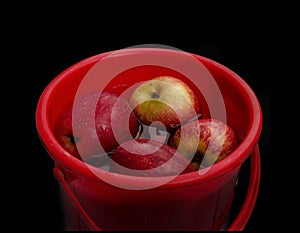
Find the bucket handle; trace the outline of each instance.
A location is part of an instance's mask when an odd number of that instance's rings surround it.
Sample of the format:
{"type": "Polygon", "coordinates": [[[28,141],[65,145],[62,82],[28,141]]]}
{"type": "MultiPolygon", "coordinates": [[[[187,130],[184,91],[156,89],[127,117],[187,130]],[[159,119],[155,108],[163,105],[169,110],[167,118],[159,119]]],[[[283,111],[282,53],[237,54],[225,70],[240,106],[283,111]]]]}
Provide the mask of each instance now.
{"type": "MultiPolygon", "coordinates": [[[[244,227],[247,223],[252,213],[256,200],[258,192],[260,180],[260,155],[258,145],[256,145],[251,156],[251,166],[250,179],[249,183],[248,190],[245,200],[238,215],[231,225],[226,229],[229,231],[242,231],[244,227]]],[[[64,191],[71,197],[72,203],[76,210],[84,217],[85,223],[89,226],[91,230],[98,231],[102,230],[89,216],[72,191],[69,187],[65,179],[63,172],[59,168],[55,167],[54,170],[54,174],[56,178],[59,182],[64,191]]]]}
{"type": "Polygon", "coordinates": [[[62,171],[58,168],[56,166],[53,170],[54,174],[56,178],[60,184],[64,192],[65,191],[71,199],[71,201],[77,212],[83,216],[85,218],[83,218],[87,226],[89,226],[91,230],[97,231],[101,231],[102,229],[98,227],[96,223],[91,219],[72,191],[69,187],[65,179],[64,180],[64,175],[62,171]]]}
{"type": "Polygon", "coordinates": [[[227,230],[230,231],[242,231],[247,223],[251,215],[255,205],[258,193],[260,181],[260,174],[261,170],[260,165],[260,155],[258,143],[254,148],[253,152],[251,156],[251,165],[250,178],[248,187],[248,191],[244,202],[242,207],[241,208],[239,213],[236,218],[231,225],[227,230]]]}

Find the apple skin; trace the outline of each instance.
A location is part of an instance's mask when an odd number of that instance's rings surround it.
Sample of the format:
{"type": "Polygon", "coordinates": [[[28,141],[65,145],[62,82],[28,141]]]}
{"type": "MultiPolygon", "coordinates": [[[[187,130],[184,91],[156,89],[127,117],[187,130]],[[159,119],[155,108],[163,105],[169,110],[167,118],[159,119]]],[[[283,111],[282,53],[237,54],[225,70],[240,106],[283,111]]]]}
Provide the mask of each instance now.
{"type": "Polygon", "coordinates": [[[135,114],[137,117],[143,124],[148,125],[158,122],[162,123],[168,131],[172,130],[176,126],[183,122],[197,117],[200,113],[200,107],[198,98],[188,85],[179,79],[169,76],[159,76],[140,84],[134,91],[130,97],[129,102],[134,109],[135,114]]]}
{"type": "Polygon", "coordinates": [[[130,140],[123,143],[115,150],[112,156],[112,160],[116,163],[111,163],[111,171],[117,173],[129,175],[144,176],[170,176],[182,174],[190,172],[196,171],[195,167],[187,160],[185,156],[181,154],[166,144],[146,139],[137,139],[133,140],[130,140]],[[173,162],[166,163],[172,156],[175,159],[171,161],[173,162]],[[162,166],[155,170],[147,170],[149,169],[153,169],[159,166],[162,166]],[[124,148],[130,148],[130,151],[129,151],[124,148]],[[129,169],[131,170],[124,169],[124,167],[129,169]],[[177,171],[182,171],[181,173],[177,171]]]}
{"type": "Polygon", "coordinates": [[[234,129],[222,121],[214,119],[200,119],[198,120],[192,121],[184,125],[173,134],[170,137],[168,143],[170,146],[178,150],[190,160],[192,157],[192,162],[195,167],[199,169],[199,165],[205,155],[205,164],[211,165],[222,160],[229,155],[232,151],[236,149],[239,144],[240,139],[234,129]]]}
{"type": "Polygon", "coordinates": [[[58,141],[69,153],[78,158],[84,158],[110,152],[117,148],[121,142],[134,138],[136,136],[139,130],[139,123],[134,114],[132,109],[127,101],[110,92],[102,92],[100,96],[98,92],[92,92],[84,96],[80,96],[74,105],[67,107],[59,119],[55,129],[55,134],[58,141]],[[103,149],[99,148],[99,143],[100,143],[103,149]]]}

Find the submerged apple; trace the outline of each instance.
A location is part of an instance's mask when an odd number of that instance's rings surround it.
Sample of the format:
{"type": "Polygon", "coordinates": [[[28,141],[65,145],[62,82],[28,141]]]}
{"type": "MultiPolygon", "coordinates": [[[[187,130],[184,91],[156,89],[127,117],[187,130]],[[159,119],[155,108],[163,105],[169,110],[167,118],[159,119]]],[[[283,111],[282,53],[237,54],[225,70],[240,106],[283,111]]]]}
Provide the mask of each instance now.
{"type": "Polygon", "coordinates": [[[205,155],[205,165],[211,165],[220,161],[229,155],[238,145],[240,140],[237,134],[234,129],[222,121],[214,119],[200,119],[195,121],[190,122],[182,126],[174,134],[170,136],[169,141],[169,145],[177,149],[184,155],[189,159],[191,159],[195,167],[199,168],[199,165],[205,155]]]}
{"type": "Polygon", "coordinates": [[[169,130],[183,122],[195,118],[197,118],[200,113],[200,109],[199,102],[195,94],[188,85],[179,79],[169,76],[159,76],[141,84],[135,89],[130,98],[129,102],[134,109],[135,114],[143,124],[150,125],[156,122],[160,122],[169,130]]]}
{"type": "Polygon", "coordinates": [[[168,176],[177,175],[194,171],[197,171],[192,164],[187,160],[185,156],[178,152],[174,149],[167,145],[159,142],[145,139],[138,139],[134,140],[130,140],[123,143],[116,149],[112,156],[112,160],[116,163],[112,163],[111,170],[113,172],[129,175],[144,176],[168,176]]]}
{"type": "Polygon", "coordinates": [[[119,144],[136,136],[139,130],[139,124],[128,102],[114,94],[107,92],[102,92],[99,98],[99,93],[95,92],[79,97],[73,106],[69,106],[64,112],[57,123],[55,130],[55,134],[57,139],[66,150],[73,155],[78,158],[93,156],[114,150],[119,144]],[[98,146],[100,142],[102,148],[98,146]]]}

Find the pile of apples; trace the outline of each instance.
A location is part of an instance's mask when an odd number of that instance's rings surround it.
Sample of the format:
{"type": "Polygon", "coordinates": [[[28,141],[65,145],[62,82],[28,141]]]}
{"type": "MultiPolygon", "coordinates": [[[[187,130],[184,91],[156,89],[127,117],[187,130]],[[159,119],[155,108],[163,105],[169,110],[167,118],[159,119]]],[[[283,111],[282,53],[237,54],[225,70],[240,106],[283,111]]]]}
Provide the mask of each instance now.
{"type": "Polygon", "coordinates": [[[240,140],[234,129],[220,120],[209,118],[201,118],[201,108],[197,96],[187,84],[179,79],[169,76],[159,76],[139,84],[127,99],[107,91],[102,92],[100,96],[97,92],[90,93],[77,99],[77,105],[68,106],[65,110],[56,124],[55,135],[61,146],[73,156],[83,160],[101,166],[105,163],[110,171],[123,174],[145,176],[161,176],[176,175],[179,169],[182,174],[202,169],[200,165],[204,157],[207,161],[218,162],[228,156],[238,145],[240,140]]]}

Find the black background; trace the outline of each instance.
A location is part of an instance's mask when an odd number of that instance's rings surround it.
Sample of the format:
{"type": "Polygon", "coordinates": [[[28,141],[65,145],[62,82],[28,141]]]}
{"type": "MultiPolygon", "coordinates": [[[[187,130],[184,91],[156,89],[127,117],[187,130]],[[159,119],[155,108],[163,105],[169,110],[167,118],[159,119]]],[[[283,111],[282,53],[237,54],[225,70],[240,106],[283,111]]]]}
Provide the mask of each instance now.
{"type": "MultiPolygon", "coordinates": [[[[31,221],[26,222],[31,229],[38,229],[63,230],[64,226],[57,183],[52,172],[53,162],[42,145],[38,137],[35,126],[35,108],[40,95],[49,82],[62,71],[78,61],[99,53],[141,44],[160,44],[175,47],[182,50],[211,58],[233,70],[247,82],[256,94],[261,104],[263,112],[263,128],[259,144],[260,145],[262,169],[260,190],[254,210],[244,231],[272,230],[271,181],[271,166],[272,162],[270,150],[270,131],[271,124],[270,120],[271,86],[269,77],[266,70],[265,61],[268,57],[267,44],[262,42],[244,42],[240,41],[230,42],[201,42],[201,39],[175,39],[178,37],[144,37],[140,36],[128,38],[123,33],[107,34],[96,36],[87,33],[83,36],[77,31],[69,31],[62,34],[49,27],[45,29],[30,39],[29,44],[30,53],[35,58],[31,73],[32,91],[32,151],[29,160],[33,172],[29,173],[32,186],[26,191],[30,197],[31,221]]],[[[249,165],[247,161],[241,171],[241,177],[236,193],[236,198],[231,213],[234,217],[243,201],[244,196],[246,192],[249,173],[249,165]]]]}

